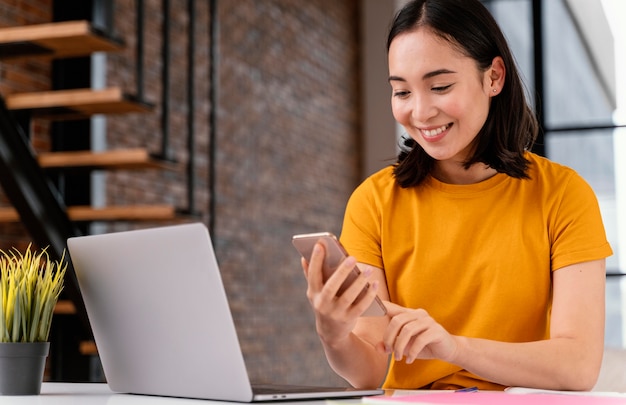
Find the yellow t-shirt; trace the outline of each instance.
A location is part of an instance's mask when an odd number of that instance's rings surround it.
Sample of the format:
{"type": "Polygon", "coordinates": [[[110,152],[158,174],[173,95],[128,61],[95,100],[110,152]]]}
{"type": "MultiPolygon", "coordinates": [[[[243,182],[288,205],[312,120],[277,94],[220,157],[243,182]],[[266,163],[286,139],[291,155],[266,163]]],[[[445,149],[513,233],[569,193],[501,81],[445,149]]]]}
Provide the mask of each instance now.
{"type": "MultiPolygon", "coordinates": [[[[588,184],[572,170],[528,152],[526,157],[531,161],[528,180],[516,179],[500,173],[485,181],[469,185],[446,184],[429,177],[420,186],[403,189],[395,181],[391,167],[385,168],[364,181],[355,191],[348,202],[341,237],[343,245],[358,261],[384,269],[391,301],[408,308],[423,308],[452,334],[510,342],[536,341],[549,338],[551,298],[551,272],[572,264],[604,258],[611,255],[596,198],[588,184]]],[[[456,366],[439,360],[417,360],[410,365],[392,360],[384,388],[452,388],[475,385],[482,389],[503,389],[456,366]]]]}

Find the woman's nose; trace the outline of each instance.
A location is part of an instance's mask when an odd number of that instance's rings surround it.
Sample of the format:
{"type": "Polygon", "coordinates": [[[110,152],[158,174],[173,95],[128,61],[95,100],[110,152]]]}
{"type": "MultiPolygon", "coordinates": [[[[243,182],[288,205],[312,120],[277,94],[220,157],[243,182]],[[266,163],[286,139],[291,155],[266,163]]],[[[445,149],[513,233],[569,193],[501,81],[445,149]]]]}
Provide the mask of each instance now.
{"type": "Polygon", "coordinates": [[[414,122],[427,122],[436,115],[436,109],[427,97],[421,97],[417,96],[413,98],[411,113],[411,117],[414,122]]]}

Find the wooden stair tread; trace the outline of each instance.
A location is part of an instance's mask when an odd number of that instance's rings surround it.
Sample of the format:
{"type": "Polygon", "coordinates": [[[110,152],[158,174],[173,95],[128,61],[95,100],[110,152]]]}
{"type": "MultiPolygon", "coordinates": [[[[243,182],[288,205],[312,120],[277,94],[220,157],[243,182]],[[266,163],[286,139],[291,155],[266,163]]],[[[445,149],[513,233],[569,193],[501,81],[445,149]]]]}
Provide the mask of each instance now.
{"type": "Polygon", "coordinates": [[[94,341],[81,341],[79,344],[79,353],[83,355],[97,355],[98,353],[97,347],[94,341]]]}
{"type": "Polygon", "coordinates": [[[164,204],[162,205],[149,205],[117,206],[97,208],[87,206],[73,206],[67,208],[68,214],[71,220],[76,221],[130,221],[153,220],[171,220],[177,218],[176,210],[173,206],[164,204]]]}
{"type": "Polygon", "coordinates": [[[79,21],[70,21],[11,27],[0,28],[0,59],[10,59],[37,56],[59,58],[85,56],[95,52],[109,52],[118,51],[123,48],[123,43],[118,39],[114,38],[93,26],[90,22],[83,20],[79,21]]]}
{"type": "Polygon", "coordinates": [[[88,151],[76,151],[50,152],[40,153],[37,157],[40,166],[47,169],[71,168],[94,169],[155,169],[174,170],[177,165],[171,162],[156,158],[149,153],[146,149],[140,148],[133,148],[135,149],[114,150],[98,152],[88,151]]]}
{"type": "MultiPolygon", "coordinates": [[[[158,221],[179,219],[180,216],[174,206],[166,204],[161,204],[157,205],[141,205],[119,206],[102,207],[80,206],[75,206],[67,207],[67,213],[71,221],[158,221]]],[[[0,222],[19,222],[20,218],[18,212],[12,207],[4,207],[0,209],[0,222]]]]}
{"type": "Polygon", "coordinates": [[[152,106],[146,103],[138,101],[117,87],[102,89],[76,89],[10,94],[5,97],[7,108],[14,111],[29,110],[38,117],[54,119],[83,119],[95,114],[145,113],[151,111],[152,106]]]}
{"type": "Polygon", "coordinates": [[[76,313],[76,309],[75,306],[72,301],[68,300],[59,300],[56,305],[54,309],[54,314],[61,315],[72,315],[76,313]]]}

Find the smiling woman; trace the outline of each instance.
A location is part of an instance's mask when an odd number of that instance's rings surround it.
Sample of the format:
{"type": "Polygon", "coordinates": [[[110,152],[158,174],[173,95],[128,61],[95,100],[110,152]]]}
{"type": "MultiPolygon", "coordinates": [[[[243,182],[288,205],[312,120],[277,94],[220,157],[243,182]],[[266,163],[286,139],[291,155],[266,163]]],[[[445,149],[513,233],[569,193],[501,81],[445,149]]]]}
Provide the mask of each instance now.
{"type": "Polygon", "coordinates": [[[393,116],[409,135],[396,163],[367,178],[353,193],[346,207],[341,240],[353,257],[339,267],[326,283],[322,282],[323,245],[317,248],[304,268],[308,283],[307,295],[315,312],[317,330],[331,367],[353,385],[361,387],[410,388],[455,389],[474,386],[484,389],[502,389],[509,385],[551,389],[591,390],[598,376],[603,349],[605,257],[612,255],[593,190],[575,171],[529,152],[537,133],[537,123],[524,96],[522,83],[504,36],[486,8],[477,0],[413,0],[395,16],[388,38],[389,78],[393,116]],[[359,317],[376,296],[386,302],[387,317],[359,317]],[[362,271],[360,276],[337,298],[355,259],[362,271]],[[371,287],[365,297],[359,294],[368,282],[371,287]]]}
{"type": "Polygon", "coordinates": [[[482,71],[473,59],[460,53],[457,48],[428,29],[419,29],[399,35],[390,45],[389,56],[390,81],[392,88],[392,108],[395,119],[429,156],[438,161],[435,167],[436,175],[440,180],[454,181],[457,173],[461,173],[464,182],[478,182],[494,175],[496,170],[479,163],[465,169],[465,163],[473,154],[474,140],[487,118],[492,98],[503,87],[505,72],[504,61],[497,55],[488,68],[482,71]]]}
{"type": "MultiPolygon", "coordinates": [[[[473,73],[482,87],[480,100],[495,98],[486,108],[491,112],[487,119],[479,118],[482,129],[471,134],[476,136],[468,155],[461,161],[466,170],[476,162],[486,163],[492,168],[517,178],[524,178],[527,164],[523,156],[524,149],[531,147],[537,135],[537,122],[526,101],[521,80],[513,57],[506,41],[495,21],[484,8],[480,12],[469,6],[465,18],[450,15],[449,8],[443,3],[428,3],[428,12],[420,13],[421,4],[413,2],[405,7],[406,13],[398,15],[388,37],[387,46],[389,53],[390,82],[393,86],[394,70],[400,54],[408,55],[405,50],[395,53],[393,48],[399,48],[396,39],[405,43],[405,47],[416,47],[411,41],[403,40],[397,36],[416,35],[429,36],[430,49],[413,49],[422,68],[432,64],[432,71],[423,71],[423,85],[431,85],[430,91],[434,94],[449,95],[452,85],[450,76],[455,74],[468,78],[473,73]],[[432,54],[433,47],[450,61],[456,64],[458,68],[446,67],[438,54],[432,54]],[[499,134],[500,139],[494,141],[493,134],[499,134]],[[418,13],[421,20],[412,19],[418,13]],[[441,82],[442,75],[448,82],[441,82]],[[440,82],[431,82],[438,77],[440,82]]],[[[421,147],[414,148],[417,139],[412,136],[405,141],[405,150],[400,156],[395,175],[402,186],[418,185],[430,172],[432,161],[421,147]]],[[[394,107],[394,116],[403,125],[396,115],[394,107]]]]}

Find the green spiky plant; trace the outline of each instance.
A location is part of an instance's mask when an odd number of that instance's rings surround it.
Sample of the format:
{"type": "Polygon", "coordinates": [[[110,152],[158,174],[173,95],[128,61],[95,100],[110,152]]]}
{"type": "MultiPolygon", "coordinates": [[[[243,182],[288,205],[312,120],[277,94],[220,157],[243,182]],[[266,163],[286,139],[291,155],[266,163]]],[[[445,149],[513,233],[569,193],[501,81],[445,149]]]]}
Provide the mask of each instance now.
{"type": "Polygon", "coordinates": [[[2,317],[0,321],[0,342],[44,342],[48,339],[54,308],[63,288],[64,278],[67,267],[64,254],[60,261],[51,261],[45,249],[39,252],[31,251],[30,244],[24,254],[14,248],[8,253],[0,250],[0,313],[2,317]]]}

